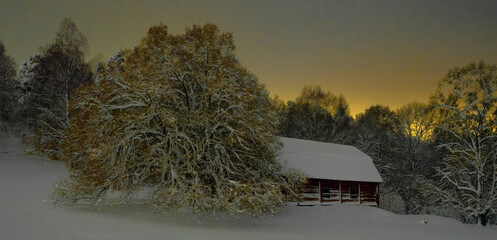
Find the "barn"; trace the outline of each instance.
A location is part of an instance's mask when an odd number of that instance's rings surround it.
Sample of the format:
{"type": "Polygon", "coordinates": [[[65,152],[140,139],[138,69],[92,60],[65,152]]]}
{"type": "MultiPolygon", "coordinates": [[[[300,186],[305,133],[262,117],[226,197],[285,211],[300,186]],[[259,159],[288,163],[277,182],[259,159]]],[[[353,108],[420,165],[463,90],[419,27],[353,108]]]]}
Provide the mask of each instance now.
{"type": "Polygon", "coordinates": [[[282,137],[280,139],[283,145],[278,157],[281,162],[290,168],[300,169],[307,173],[310,177],[298,205],[308,205],[334,203],[366,204],[379,206],[379,185],[382,181],[379,173],[370,157],[353,146],[328,143],[282,137]]]}

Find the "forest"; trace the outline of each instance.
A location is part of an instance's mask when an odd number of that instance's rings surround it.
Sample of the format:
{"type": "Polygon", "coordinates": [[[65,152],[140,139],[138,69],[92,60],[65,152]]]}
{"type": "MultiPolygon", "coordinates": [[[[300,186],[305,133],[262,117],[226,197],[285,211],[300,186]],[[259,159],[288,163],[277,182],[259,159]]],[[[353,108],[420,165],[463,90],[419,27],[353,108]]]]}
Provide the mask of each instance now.
{"type": "Polygon", "coordinates": [[[409,102],[397,110],[383,105],[372,105],[362,113],[352,116],[345,96],[317,86],[303,86],[301,94],[293,100],[285,102],[276,93],[273,97],[257,77],[243,66],[235,54],[233,33],[221,31],[215,24],[195,25],[186,28],[183,34],[174,35],[162,24],[151,27],[136,47],[120,51],[105,62],[101,56],[88,57],[88,41],[71,19],[63,19],[53,41],[43,46],[18,68],[0,41],[0,127],[2,134],[22,131],[24,143],[36,154],[63,161],[71,171],[70,177],[57,185],[51,194],[54,202],[61,205],[87,204],[97,206],[119,204],[131,201],[145,192],[148,205],[160,211],[224,212],[254,216],[276,212],[287,202],[298,196],[300,187],[305,181],[305,174],[297,170],[285,171],[276,158],[280,136],[355,146],[372,158],[383,179],[381,187],[381,208],[399,214],[434,214],[454,218],[466,223],[497,224],[497,66],[482,60],[449,69],[430,98],[423,102],[409,102]]]}

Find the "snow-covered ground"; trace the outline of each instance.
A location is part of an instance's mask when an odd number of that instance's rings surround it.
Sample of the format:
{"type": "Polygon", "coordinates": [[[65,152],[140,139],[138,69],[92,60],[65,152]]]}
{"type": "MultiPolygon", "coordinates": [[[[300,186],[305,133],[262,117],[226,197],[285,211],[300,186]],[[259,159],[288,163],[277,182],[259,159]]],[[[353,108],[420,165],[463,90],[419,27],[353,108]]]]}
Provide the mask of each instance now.
{"type": "Polygon", "coordinates": [[[12,138],[2,138],[0,142],[0,240],[19,239],[176,239],[303,239],[307,240],[314,239],[497,239],[497,227],[484,228],[473,225],[465,225],[455,220],[436,216],[429,216],[427,225],[422,223],[424,216],[416,215],[407,216],[390,213],[374,207],[342,205],[303,207],[287,206],[281,213],[256,219],[244,218],[227,221],[221,221],[206,217],[194,220],[183,217],[175,217],[156,214],[139,206],[124,206],[96,211],[90,208],[73,207],[67,208],[57,208],[47,201],[51,187],[59,180],[67,177],[67,171],[62,163],[24,154],[20,143],[12,138]]]}

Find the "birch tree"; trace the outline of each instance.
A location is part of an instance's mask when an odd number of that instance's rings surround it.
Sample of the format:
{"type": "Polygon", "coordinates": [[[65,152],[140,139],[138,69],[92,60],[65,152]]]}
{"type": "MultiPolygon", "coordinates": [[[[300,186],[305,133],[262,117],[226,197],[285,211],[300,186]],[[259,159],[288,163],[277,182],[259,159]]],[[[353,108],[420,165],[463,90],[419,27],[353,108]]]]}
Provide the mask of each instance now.
{"type": "Polygon", "coordinates": [[[496,144],[497,78],[497,65],[489,65],[482,61],[478,63],[473,63],[461,68],[455,68],[449,71],[446,77],[440,81],[439,87],[434,98],[442,117],[440,127],[443,131],[448,133],[451,140],[439,146],[446,149],[449,153],[438,171],[441,177],[441,183],[437,189],[441,194],[442,200],[451,204],[458,209],[477,219],[478,224],[485,226],[489,214],[494,211],[497,200],[497,177],[496,144]]]}
{"type": "Polygon", "coordinates": [[[253,216],[278,210],[289,196],[295,195],[296,186],[306,180],[299,173],[284,170],[276,157],[280,144],[275,136],[277,117],[266,89],[253,74],[246,70],[235,56],[232,33],[222,33],[213,23],[202,26],[195,25],[179,35],[171,35],[165,25],[151,27],[139,45],[131,50],[126,50],[114,56],[108,64],[99,68],[96,84],[83,85],[70,103],[71,123],[64,149],[65,160],[72,173],[69,179],[59,184],[53,192],[54,201],[59,204],[93,204],[98,206],[127,202],[140,195],[148,205],[160,211],[173,211],[201,213],[222,211],[232,214],[247,214],[253,216]],[[109,193],[121,193],[118,197],[112,198],[109,193]]]}
{"type": "Polygon", "coordinates": [[[31,90],[30,97],[26,99],[27,110],[30,114],[33,130],[35,134],[34,142],[37,151],[46,154],[51,158],[56,159],[60,158],[60,150],[64,140],[64,133],[69,124],[68,104],[74,89],[83,83],[92,81],[92,75],[89,67],[84,58],[88,50],[88,46],[86,38],[78,29],[76,25],[69,19],[64,19],[61,24],[54,43],[42,48],[42,52],[39,57],[33,58],[36,62],[34,64],[34,73],[31,82],[31,90]]]}

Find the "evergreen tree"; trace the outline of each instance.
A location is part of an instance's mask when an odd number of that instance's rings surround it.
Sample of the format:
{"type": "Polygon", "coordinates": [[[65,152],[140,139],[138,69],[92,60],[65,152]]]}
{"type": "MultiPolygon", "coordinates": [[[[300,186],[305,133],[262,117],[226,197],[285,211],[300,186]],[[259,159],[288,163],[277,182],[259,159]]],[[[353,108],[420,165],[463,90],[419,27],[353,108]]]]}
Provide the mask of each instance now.
{"type": "Polygon", "coordinates": [[[35,74],[35,67],[39,61],[40,55],[34,55],[36,56],[30,57],[28,61],[24,61],[21,67],[17,78],[17,82],[19,91],[18,108],[15,115],[17,121],[31,129],[35,125],[31,120],[36,119],[35,113],[39,111],[32,111],[35,107],[27,105],[30,101],[31,95],[33,88],[33,81],[35,74]]]}

